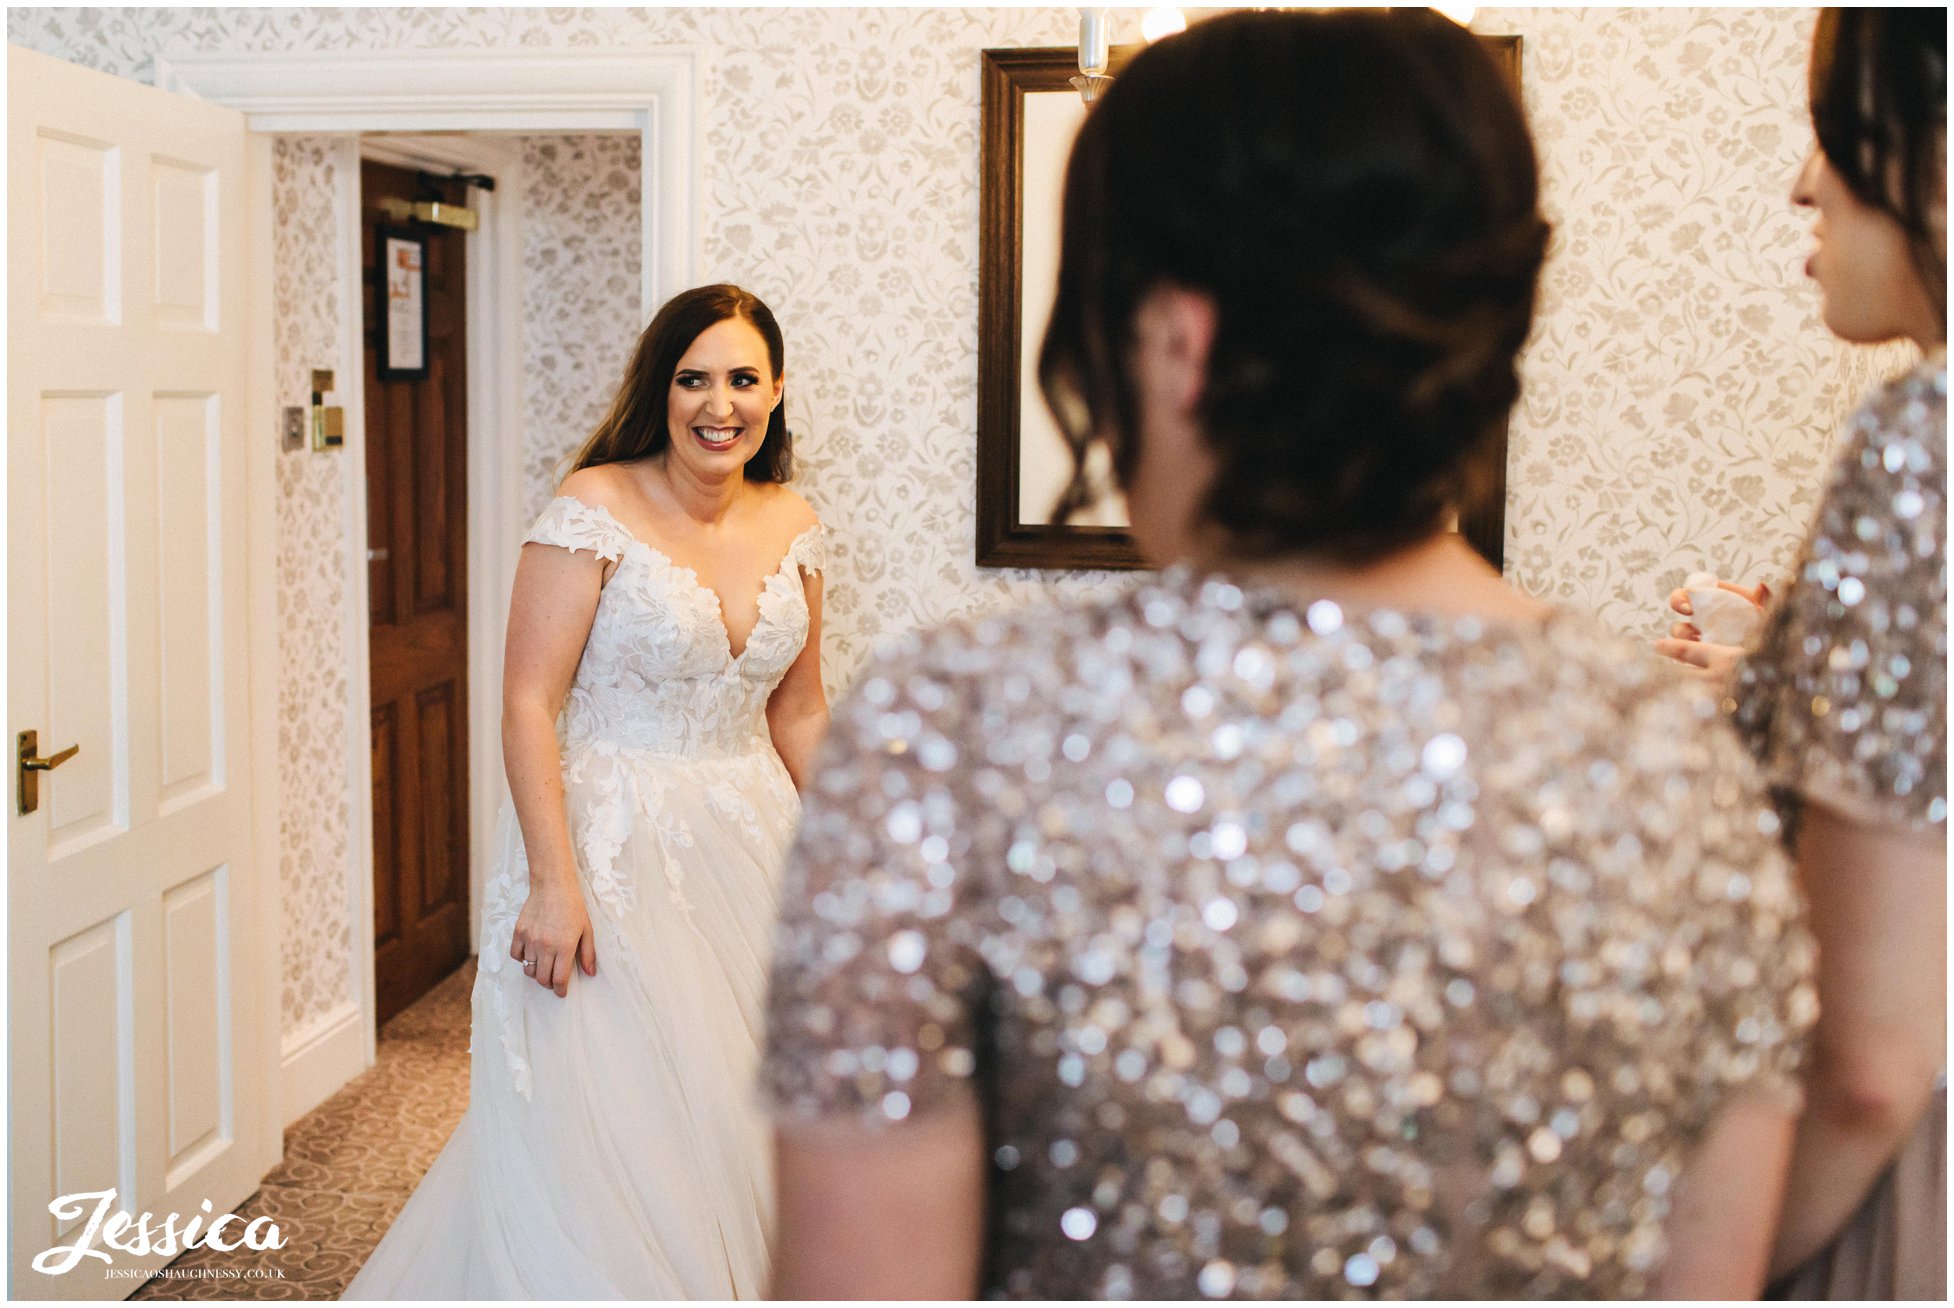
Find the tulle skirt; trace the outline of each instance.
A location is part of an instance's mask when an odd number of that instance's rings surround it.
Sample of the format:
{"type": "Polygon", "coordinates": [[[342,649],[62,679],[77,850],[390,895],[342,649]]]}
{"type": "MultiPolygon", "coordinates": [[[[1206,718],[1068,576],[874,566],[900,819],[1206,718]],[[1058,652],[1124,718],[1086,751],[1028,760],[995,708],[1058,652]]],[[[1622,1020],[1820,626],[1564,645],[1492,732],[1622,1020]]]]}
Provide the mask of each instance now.
{"type": "Polygon", "coordinates": [[[527,892],[527,862],[511,810],[501,814],[473,1002],[470,1103],[463,1121],[346,1295],[366,1299],[757,1298],[766,1293],[771,1223],[770,1150],[752,1082],[763,1032],[763,1004],[779,867],[800,807],[778,755],[769,746],[729,758],[683,760],[600,744],[565,751],[566,805],[597,945],[597,976],[573,975],[566,999],[531,982],[507,954],[514,922],[527,892]]]}

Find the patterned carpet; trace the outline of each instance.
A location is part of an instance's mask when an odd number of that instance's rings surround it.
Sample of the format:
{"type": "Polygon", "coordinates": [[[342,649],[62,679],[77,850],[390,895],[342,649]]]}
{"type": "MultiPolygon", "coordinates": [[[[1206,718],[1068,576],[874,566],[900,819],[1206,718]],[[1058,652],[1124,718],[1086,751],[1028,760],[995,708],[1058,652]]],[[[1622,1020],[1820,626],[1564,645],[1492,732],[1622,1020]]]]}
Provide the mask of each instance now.
{"type": "Polygon", "coordinates": [[[275,1252],[194,1250],[151,1278],[133,1299],[333,1299],[341,1295],[462,1118],[468,1095],[469,996],[476,970],[472,961],[389,1022],[380,1032],[376,1065],[286,1130],[284,1160],[237,1211],[245,1219],[268,1214],[277,1224],[287,1247],[275,1252]]]}

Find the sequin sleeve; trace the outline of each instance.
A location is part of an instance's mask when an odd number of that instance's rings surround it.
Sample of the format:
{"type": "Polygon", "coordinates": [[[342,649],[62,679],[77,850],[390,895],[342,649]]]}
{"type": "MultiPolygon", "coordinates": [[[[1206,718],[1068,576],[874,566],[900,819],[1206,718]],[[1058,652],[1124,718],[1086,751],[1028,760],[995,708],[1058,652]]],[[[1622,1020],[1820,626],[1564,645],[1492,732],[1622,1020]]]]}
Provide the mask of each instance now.
{"type": "Polygon", "coordinates": [[[781,1118],[848,1118],[881,1125],[926,1112],[966,1095],[977,1063],[977,1016],[987,972],[972,942],[984,854],[959,787],[961,695],[953,677],[911,645],[873,664],[833,715],[786,868],[768,1004],[767,1047],[761,1070],[762,1093],[781,1118]]]}
{"type": "Polygon", "coordinates": [[[1738,726],[1782,800],[1812,799],[1870,821],[1928,830],[1945,825],[1946,506],[1945,501],[1946,375],[1944,363],[1928,362],[1879,389],[1853,419],[1788,590],[1768,621],[1757,650],[1741,665],[1735,690],[1738,726]]]}
{"type": "MultiPolygon", "coordinates": [[[[1642,725],[1684,743],[1677,753],[1677,768],[1664,786],[1672,796],[1688,790],[1692,802],[1677,805],[1645,827],[1644,844],[1663,853],[1680,874],[1669,944],[1659,964],[1676,981],[1680,958],[1689,955],[1687,978],[1676,998],[1678,1012],[1697,1008],[1687,1022],[1700,1028],[1691,1049],[1675,1063],[1693,1079],[1699,1123],[1707,1125],[1723,1102],[1739,1089],[1776,1094],[1794,1106],[1802,1100],[1797,1078],[1817,1015],[1816,950],[1792,866],[1777,837],[1781,825],[1756,766],[1712,705],[1689,697],[1698,721],[1641,714],[1642,725]],[[1680,820],[1688,829],[1664,830],[1680,820]]],[[[1645,738],[1643,757],[1656,747],[1645,738]]]]}

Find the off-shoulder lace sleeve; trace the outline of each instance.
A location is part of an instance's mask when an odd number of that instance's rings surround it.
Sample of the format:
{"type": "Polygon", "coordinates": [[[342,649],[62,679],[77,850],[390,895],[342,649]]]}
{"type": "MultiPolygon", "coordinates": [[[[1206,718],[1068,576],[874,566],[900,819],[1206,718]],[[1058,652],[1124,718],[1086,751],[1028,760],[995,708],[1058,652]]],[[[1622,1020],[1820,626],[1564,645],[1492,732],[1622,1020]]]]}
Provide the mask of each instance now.
{"type": "Polygon", "coordinates": [[[601,559],[615,560],[620,558],[633,539],[609,512],[600,506],[588,505],[571,496],[559,495],[547,505],[525,537],[525,542],[556,546],[572,551],[591,550],[601,559]]]}
{"type": "Polygon", "coordinates": [[[791,562],[804,574],[825,573],[827,564],[826,527],[818,522],[799,534],[789,548],[782,565],[791,562]]]}
{"type": "Polygon", "coordinates": [[[1814,800],[1866,820],[1918,829],[1943,827],[1946,820],[1945,670],[1947,655],[1945,527],[1946,372],[1944,362],[1929,361],[1878,390],[1853,418],[1789,589],[1767,622],[1757,650],[1740,665],[1735,691],[1737,724],[1779,797],[1793,813],[1799,799],[1814,800]]]}

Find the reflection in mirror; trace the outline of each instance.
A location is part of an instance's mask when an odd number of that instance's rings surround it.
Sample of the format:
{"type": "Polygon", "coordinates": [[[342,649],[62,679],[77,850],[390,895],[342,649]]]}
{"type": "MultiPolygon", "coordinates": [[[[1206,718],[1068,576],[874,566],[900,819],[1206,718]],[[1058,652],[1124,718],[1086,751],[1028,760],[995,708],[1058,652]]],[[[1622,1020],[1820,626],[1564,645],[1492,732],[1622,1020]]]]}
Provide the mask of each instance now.
{"type": "MultiPolygon", "coordinates": [[[[1019,455],[1016,507],[1017,523],[1046,526],[1073,473],[1073,457],[1041,394],[1037,378],[1037,356],[1054,299],[1059,255],[1059,222],[1065,165],[1087,110],[1079,96],[1053,93],[1023,97],[1022,212],[1027,215],[1051,215],[1051,221],[1028,221],[1022,226],[1017,284],[1022,326],[1018,343],[1019,455]]],[[[1073,525],[1123,527],[1130,524],[1123,499],[1114,491],[1071,517],[1073,525]]],[[[1094,448],[1088,468],[1094,484],[1111,484],[1110,458],[1102,447],[1094,448]]]]}

